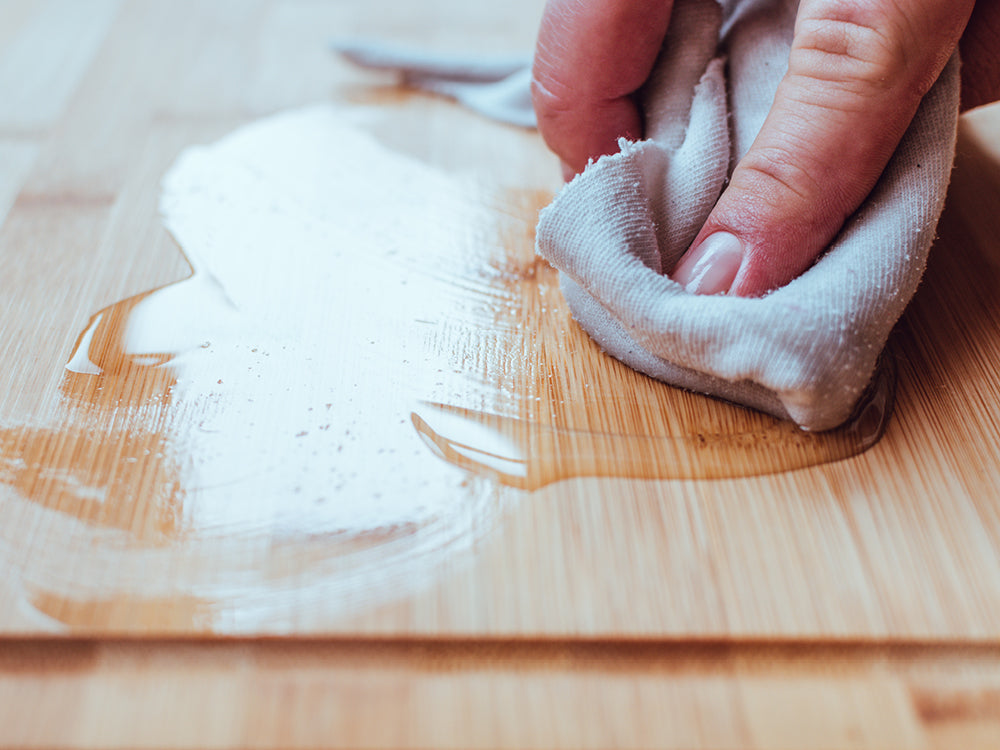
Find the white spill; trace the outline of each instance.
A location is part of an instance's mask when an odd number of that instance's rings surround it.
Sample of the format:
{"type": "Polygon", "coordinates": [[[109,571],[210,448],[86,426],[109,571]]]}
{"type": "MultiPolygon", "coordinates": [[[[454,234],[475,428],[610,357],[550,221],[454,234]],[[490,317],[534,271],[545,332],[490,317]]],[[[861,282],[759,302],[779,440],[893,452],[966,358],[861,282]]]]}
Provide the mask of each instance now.
{"type": "MultiPolygon", "coordinates": [[[[507,302],[492,264],[499,241],[498,217],[474,186],[383,146],[334,107],[318,106],[275,116],[240,129],[214,145],[187,149],[163,179],[162,218],[195,270],[192,278],[119,304],[122,332],[102,335],[98,314],[82,337],[68,368],[86,376],[99,376],[105,354],[139,367],[168,367],[177,381],[152,407],[121,406],[156,423],[165,440],[157,478],[178,483],[178,492],[163,492],[177,518],[162,540],[134,539],[123,529],[99,528],[53,509],[31,506],[46,515],[50,540],[65,536],[65,549],[56,543],[27,589],[53,597],[166,600],[178,597],[203,602],[211,628],[232,632],[306,627],[425,584],[474,540],[495,514],[496,488],[435,456],[412,426],[411,414],[428,402],[487,410],[498,389],[484,384],[484,351],[496,344],[496,310],[507,302]]],[[[0,538],[0,556],[29,555],[29,547],[0,538]]]]}

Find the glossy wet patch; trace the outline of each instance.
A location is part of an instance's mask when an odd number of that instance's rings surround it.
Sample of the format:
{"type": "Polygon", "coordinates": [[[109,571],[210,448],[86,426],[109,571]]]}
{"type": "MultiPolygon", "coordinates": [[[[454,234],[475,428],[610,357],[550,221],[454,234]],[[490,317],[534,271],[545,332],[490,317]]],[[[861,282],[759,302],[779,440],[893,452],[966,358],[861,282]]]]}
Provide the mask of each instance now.
{"type": "Polygon", "coordinates": [[[811,436],[775,419],[653,382],[603,355],[569,318],[553,270],[532,254],[536,211],[552,198],[545,190],[503,190],[438,169],[383,145],[364,111],[321,106],[286,113],[246,126],[214,145],[187,149],[164,179],[161,206],[164,222],[191,264],[191,278],[123,300],[95,313],[79,335],[62,385],[61,424],[15,426],[1,432],[0,480],[17,491],[2,513],[49,525],[46,565],[35,563],[30,539],[0,537],[0,554],[24,574],[24,594],[41,614],[77,628],[278,633],[337,618],[426,586],[460,561],[496,523],[505,503],[523,501],[520,492],[581,475],[651,479],[705,479],[758,475],[824,463],[862,452],[879,438],[891,411],[894,374],[885,369],[853,424],[835,433],[811,436]]]}

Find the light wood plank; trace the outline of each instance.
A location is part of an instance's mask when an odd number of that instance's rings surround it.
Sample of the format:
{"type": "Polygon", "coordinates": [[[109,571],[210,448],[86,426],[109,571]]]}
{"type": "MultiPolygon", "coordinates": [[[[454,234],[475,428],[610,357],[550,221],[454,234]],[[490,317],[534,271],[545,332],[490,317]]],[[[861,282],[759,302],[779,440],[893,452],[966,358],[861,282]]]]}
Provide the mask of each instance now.
{"type": "Polygon", "coordinates": [[[0,118],[0,133],[35,133],[53,124],[60,116],[93,58],[101,46],[109,27],[118,11],[120,0],[90,0],[83,2],[68,0],[49,0],[43,3],[7,3],[1,20],[13,21],[16,31],[6,40],[0,38],[0,98],[4,103],[0,118]],[[29,7],[33,13],[25,19],[29,7]]]}
{"type": "MultiPolygon", "coordinates": [[[[32,747],[338,747],[993,748],[1000,733],[1000,502],[994,468],[1000,458],[1000,400],[999,108],[981,110],[963,120],[957,171],[928,276],[889,349],[899,369],[898,410],[883,440],[864,455],[824,464],[843,444],[798,443],[762,417],[651,383],[602,356],[570,320],[549,270],[532,256],[534,216],[559,186],[557,166],[534,133],[493,125],[444,101],[400,89],[393,76],[358,71],[327,54],[326,41],[338,35],[372,36],[455,51],[529,51],[542,2],[381,4],[300,0],[62,3],[0,3],[0,279],[0,632],[0,745],[32,747]],[[282,109],[331,100],[364,120],[380,147],[458,180],[490,219],[454,228],[493,287],[488,325],[458,342],[462,370],[491,385],[490,415],[451,410],[452,424],[495,429],[527,458],[523,477],[497,470],[467,479],[491,506],[472,542],[419,567],[388,554],[421,534],[377,527],[356,535],[324,535],[266,516],[249,540],[229,526],[199,547],[184,546],[207,528],[187,521],[198,508],[197,489],[183,484],[183,436],[212,417],[210,408],[172,409],[169,372],[138,368],[117,379],[66,378],[63,367],[90,316],[107,305],[185,278],[191,270],[157,214],[161,178],[180,151],[282,109]],[[729,436],[740,431],[772,441],[770,453],[821,464],[793,471],[729,436]],[[365,555],[382,565],[364,588],[345,590],[365,555]],[[215,569],[242,585],[191,585],[199,572],[215,569]],[[715,455],[692,449],[698,433],[719,439],[715,455]],[[232,634],[281,636],[292,640],[215,641],[232,634]],[[206,637],[203,641],[140,640],[156,634],[206,637]],[[294,640],[332,633],[341,640],[294,640]]],[[[232,504],[237,511],[265,500],[249,491],[232,504]]],[[[486,470],[482,452],[458,465],[486,470]]],[[[318,456],[304,478],[327,468],[318,456]]]]}
{"type": "Polygon", "coordinates": [[[0,140],[0,164],[4,165],[0,171],[0,227],[2,227],[8,213],[38,153],[37,145],[28,141],[6,141],[0,140]]]}
{"type": "Polygon", "coordinates": [[[995,649],[962,649],[930,644],[904,648],[807,645],[667,645],[622,643],[378,641],[204,644],[151,641],[147,643],[14,642],[0,656],[0,743],[28,747],[349,747],[630,747],[779,749],[993,747],[1000,728],[1000,656],[995,649]]]}
{"type": "MultiPolygon", "coordinates": [[[[357,4],[293,2],[163,4],[136,0],[122,8],[51,130],[0,234],[0,269],[18,292],[5,308],[1,407],[6,452],[3,555],[20,579],[2,594],[15,599],[0,617],[8,632],[30,632],[33,626],[4,613],[35,609],[40,622],[86,633],[274,633],[633,637],[746,637],[990,641],[998,636],[1000,597],[1000,505],[990,468],[1000,460],[998,300],[996,161],[1000,132],[995,109],[966,120],[951,199],[928,276],[889,349],[899,368],[898,409],[886,435],[871,451],[848,460],[759,477],[766,454],[791,455],[803,448],[765,418],[652,383],[603,356],[571,322],[551,273],[532,254],[533,217],[559,185],[554,161],[534,134],[486,122],[442,100],[397,89],[391,77],[363,73],[325,56],[324,36],[344,30],[457,48],[464,42],[494,50],[527,45],[539,4],[476,11],[442,0],[433,13],[453,20],[430,31],[408,26],[416,9],[389,18],[357,4]],[[426,580],[401,582],[391,576],[358,599],[319,594],[307,586],[311,570],[339,550],[401,539],[379,528],[343,547],[275,523],[250,540],[224,536],[193,554],[184,544],[203,530],[169,520],[199,510],[194,488],[182,486],[178,467],[197,461],[176,437],[197,429],[211,410],[169,408],[170,377],[139,368],[118,380],[73,386],[61,370],[90,315],[114,302],[185,277],[188,267],[156,216],[159,180],[182,146],[208,142],[270,110],[322,100],[331,93],[344,111],[365,112],[375,142],[468,186],[468,198],[491,217],[454,230],[493,285],[487,323],[454,339],[460,368],[492,387],[489,408],[527,459],[524,482],[495,471],[469,481],[486,488],[494,513],[469,548],[442,557],[426,580]],[[259,590],[210,594],[190,582],[202,571],[230,565],[242,574],[259,573],[259,590]],[[719,478],[720,464],[698,464],[698,435],[718,437],[735,476],[719,478]],[[723,439],[734,432],[780,442],[748,458],[723,439]],[[581,434],[627,435],[630,441],[596,442],[605,453],[575,455],[581,434]],[[120,571],[145,570],[148,583],[117,587],[120,571]],[[36,257],[58,273],[39,273],[36,257]]],[[[329,468],[319,457],[303,471],[307,479],[329,468]]],[[[347,365],[331,371],[330,380],[354,376],[347,365]]],[[[429,446],[424,459],[429,471],[440,464],[429,446]]],[[[290,371],[278,385],[285,390],[298,382],[290,371]]]]}

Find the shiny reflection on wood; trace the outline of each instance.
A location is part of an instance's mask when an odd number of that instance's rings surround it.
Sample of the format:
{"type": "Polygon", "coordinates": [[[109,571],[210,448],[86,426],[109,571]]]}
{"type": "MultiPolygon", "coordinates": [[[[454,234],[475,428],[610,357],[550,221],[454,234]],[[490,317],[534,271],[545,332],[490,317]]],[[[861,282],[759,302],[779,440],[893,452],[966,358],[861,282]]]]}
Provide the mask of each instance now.
{"type": "Polygon", "coordinates": [[[895,370],[883,367],[858,418],[840,431],[813,436],[772,418],[654,382],[603,355],[569,318],[553,270],[533,254],[534,217],[552,195],[543,190],[505,190],[440,170],[381,144],[393,136],[371,109],[320,106],[281,114],[243,128],[213,145],[188,149],[164,178],[160,212],[193,269],[190,278],[119,301],[95,313],[78,336],[62,386],[62,423],[4,430],[1,480],[26,504],[0,506],[0,515],[21,514],[48,525],[51,550],[45,566],[28,565],[29,542],[0,538],[0,557],[31,574],[23,581],[24,595],[39,614],[81,630],[272,632],[292,629],[307,611],[311,622],[324,622],[418,590],[458,563],[518,493],[579,476],[672,479],[754,476],[834,461],[868,449],[881,435],[891,412],[895,370]]]}
{"type": "MultiPolygon", "coordinates": [[[[24,584],[39,612],[78,628],[126,628],[127,612],[134,611],[136,628],[244,630],[292,623],[298,607],[337,615],[421,588],[488,529],[498,507],[495,487],[433,457],[409,425],[409,412],[422,396],[480,408],[491,408],[491,392],[469,366],[486,348],[500,298],[490,290],[495,271],[483,258],[499,251],[496,213],[478,192],[444,173],[388,151],[330,107],[317,107],[255,124],[210,147],[189,149],[165,178],[161,206],[165,223],[183,249],[194,273],[185,280],[125,299],[96,312],[78,337],[62,387],[62,426],[12,428],[3,434],[5,468],[0,476],[28,505],[5,504],[0,512],[29,514],[68,543],[24,584]],[[199,602],[186,625],[162,603],[171,599],[199,602]]],[[[27,540],[8,539],[0,552],[16,568],[29,568],[27,540]]]]}
{"type": "Polygon", "coordinates": [[[161,546],[177,535],[184,494],[176,469],[167,457],[166,437],[154,432],[121,430],[117,428],[103,434],[82,427],[61,430],[21,428],[0,431],[0,480],[37,504],[77,519],[88,525],[125,531],[138,543],[161,546]]]}
{"type": "Polygon", "coordinates": [[[843,459],[867,450],[883,436],[891,415],[896,383],[895,367],[891,359],[885,357],[850,422],[829,434],[808,433],[787,422],[776,421],[745,432],[656,435],[554,427],[515,418],[455,408],[444,404],[427,404],[411,415],[413,425],[440,458],[519,489],[534,490],[560,480],[583,476],[652,479],[718,479],[770,474],[843,459]]]}

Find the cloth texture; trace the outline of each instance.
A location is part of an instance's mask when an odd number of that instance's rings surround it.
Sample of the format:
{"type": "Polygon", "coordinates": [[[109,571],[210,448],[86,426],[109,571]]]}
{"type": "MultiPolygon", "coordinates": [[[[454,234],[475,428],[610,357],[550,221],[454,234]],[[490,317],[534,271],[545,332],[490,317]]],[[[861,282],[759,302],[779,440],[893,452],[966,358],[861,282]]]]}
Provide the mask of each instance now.
{"type": "Polygon", "coordinates": [[[640,372],[683,388],[713,395],[788,419],[809,430],[827,430],[847,421],[868,384],[891,331],[919,285],[943,206],[954,153],[958,117],[959,63],[955,55],[927,96],[877,185],[818,261],[797,279],[761,298],[693,295],[667,276],[705,222],[737,161],[746,153],[763,123],[788,62],[797,5],[796,0],[677,0],[664,48],[641,98],[647,131],[643,142],[620,141],[620,153],[599,158],[562,190],[539,217],[536,251],[560,270],[561,288],[576,320],[605,351],[640,372]]]}

